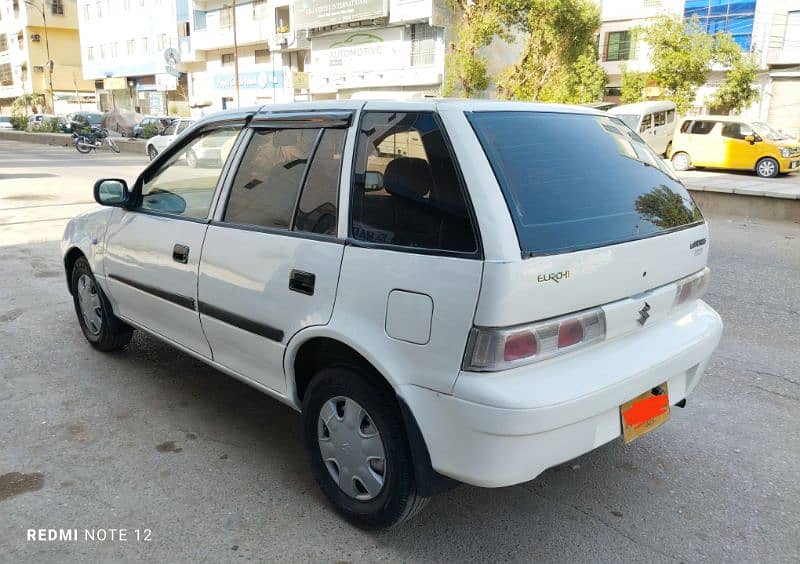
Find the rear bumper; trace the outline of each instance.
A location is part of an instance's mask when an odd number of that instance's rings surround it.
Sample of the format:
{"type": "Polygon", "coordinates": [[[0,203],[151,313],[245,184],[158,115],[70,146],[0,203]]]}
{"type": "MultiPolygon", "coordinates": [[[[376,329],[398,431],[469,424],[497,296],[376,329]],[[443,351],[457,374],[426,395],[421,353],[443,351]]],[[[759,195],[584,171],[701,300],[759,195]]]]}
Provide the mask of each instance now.
{"type": "Polygon", "coordinates": [[[416,386],[403,386],[401,394],[415,416],[429,451],[432,466],[439,473],[469,484],[486,487],[502,487],[531,480],[548,468],[592,450],[621,435],[619,405],[666,381],[671,405],[687,397],[696,386],[721,336],[722,324],[717,312],[699,300],[695,305],[633,335],[618,338],[567,356],[496,374],[460,373],[452,396],[416,386]]]}

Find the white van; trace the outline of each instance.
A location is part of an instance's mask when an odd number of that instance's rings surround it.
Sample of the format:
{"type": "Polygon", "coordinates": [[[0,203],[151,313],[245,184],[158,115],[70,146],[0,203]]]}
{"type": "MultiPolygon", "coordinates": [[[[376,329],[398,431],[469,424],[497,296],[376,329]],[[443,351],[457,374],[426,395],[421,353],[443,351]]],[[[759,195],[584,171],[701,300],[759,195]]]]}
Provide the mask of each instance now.
{"type": "Polygon", "coordinates": [[[637,132],[656,153],[666,155],[676,127],[676,105],[670,101],[649,101],[617,106],[608,110],[608,113],[618,117],[632,129],[637,132]]]}
{"type": "MultiPolygon", "coordinates": [[[[529,481],[547,469],[618,438],[629,441],[660,426],[696,387],[722,334],[721,317],[701,299],[708,282],[708,228],[698,208],[671,168],[616,118],[592,109],[555,105],[483,101],[364,101],[346,100],[232,110],[203,119],[165,148],[130,187],[121,179],[99,180],[93,194],[102,207],[72,219],[66,228],[61,250],[80,329],[93,347],[107,352],[127,346],[134,329],[149,333],[300,411],[312,474],[335,508],[360,527],[387,527],[414,516],[430,496],[459,482],[493,488],[529,481]],[[204,166],[192,167],[186,157],[200,146],[227,146],[233,148],[204,166]]],[[[653,442],[638,453],[660,448],[653,442]]]]}

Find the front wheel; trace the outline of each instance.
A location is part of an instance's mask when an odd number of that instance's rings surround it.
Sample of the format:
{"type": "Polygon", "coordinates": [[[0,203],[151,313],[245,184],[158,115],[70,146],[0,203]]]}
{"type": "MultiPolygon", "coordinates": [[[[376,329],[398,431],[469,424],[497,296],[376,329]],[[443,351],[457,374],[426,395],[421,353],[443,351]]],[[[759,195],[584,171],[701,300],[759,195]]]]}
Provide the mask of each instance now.
{"type": "Polygon", "coordinates": [[[158,151],[152,145],[147,147],[147,153],[151,161],[155,159],[158,154],[158,151]]]}
{"type": "Polygon", "coordinates": [[[74,263],[70,278],[74,305],[81,329],[85,337],[93,347],[105,352],[117,350],[126,346],[132,337],[133,329],[114,315],[110,304],[97,283],[87,260],[83,256],[74,263]]]}
{"type": "Polygon", "coordinates": [[[88,154],[95,147],[87,142],[86,138],[78,137],[75,142],[75,147],[78,152],[82,154],[88,154]]]}
{"type": "Polygon", "coordinates": [[[401,414],[395,397],[388,391],[374,382],[374,376],[359,368],[347,366],[323,369],[313,378],[305,394],[303,408],[305,446],[310,458],[312,472],[320,488],[339,513],[354,525],[368,529],[376,529],[392,527],[412,518],[426,505],[428,499],[417,494],[412,462],[401,414]]]}
{"type": "Polygon", "coordinates": [[[767,157],[760,160],[757,164],[755,169],[758,176],[764,178],[772,178],[777,177],[780,171],[779,164],[775,159],[767,157]]]}
{"type": "Polygon", "coordinates": [[[690,169],[691,163],[690,157],[687,153],[683,152],[678,152],[671,157],[671,161],[673,166],[675,170],[680,171],[686,171],[690,169]]]}
{"type": "Polygon", "coordinates": [[[107,142],[109,146],[115,153],[119,154],[121,151],[120,147],[109,137],[108,139],[107,137],[107,142]]]}

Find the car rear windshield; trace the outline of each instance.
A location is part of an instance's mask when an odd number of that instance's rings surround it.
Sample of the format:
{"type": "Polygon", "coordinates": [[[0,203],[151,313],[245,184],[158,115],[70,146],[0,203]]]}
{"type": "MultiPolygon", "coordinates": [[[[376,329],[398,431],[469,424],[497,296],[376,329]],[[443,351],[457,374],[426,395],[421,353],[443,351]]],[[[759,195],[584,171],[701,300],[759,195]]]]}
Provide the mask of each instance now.
{"type": "Polygon", "coordinates": [[[664,161],[653,152],[640,137],[617,118],[587,114],[536,112],[499,112],[468,112],[468,117],[492,166],[513,218],[523,256],[561,253],[631,241],[682,228],[703,221],[700,211],[687,191],[664,161]]]}

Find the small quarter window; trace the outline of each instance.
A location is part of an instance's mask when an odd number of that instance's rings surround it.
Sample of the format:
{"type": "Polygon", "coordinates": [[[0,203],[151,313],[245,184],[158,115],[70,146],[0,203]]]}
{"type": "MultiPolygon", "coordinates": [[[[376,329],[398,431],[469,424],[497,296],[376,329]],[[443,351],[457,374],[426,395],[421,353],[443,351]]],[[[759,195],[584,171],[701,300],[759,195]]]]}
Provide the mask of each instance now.
{"type": "Polygon", "coordinates": [[[477,244],[464,192],[445,138],[433,113],[366,112],[361,124],[357,147],[350,230],[353,238],[364,241],[416,248],[462,252],[476,252],[477,244]]]}

